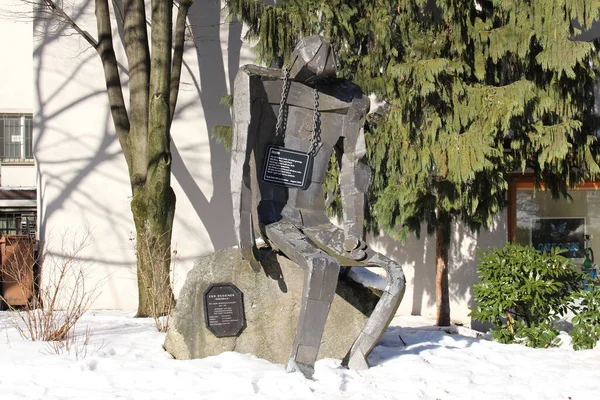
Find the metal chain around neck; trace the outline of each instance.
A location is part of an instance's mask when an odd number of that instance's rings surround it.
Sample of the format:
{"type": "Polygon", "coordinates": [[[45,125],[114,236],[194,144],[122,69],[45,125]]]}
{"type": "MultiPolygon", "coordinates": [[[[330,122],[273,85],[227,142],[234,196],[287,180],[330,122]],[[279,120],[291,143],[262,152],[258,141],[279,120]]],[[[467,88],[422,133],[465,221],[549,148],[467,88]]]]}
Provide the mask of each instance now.
{"type": "Polygon", "coordinates": [[[319,105],[319,96],[318,91],[315,84],[314,91],[314,99],[313,122],[313,130],[311,138],[311,145],[308,153],[314,156],[316,154],[320,140],[320,113],[318,109],[319,105]]]}
{"type": "MultiPolygon", "coordinates": [[[[283,137],[285,128],[284,119],[285,107],[290,88],[289,81],[289,71],[287,67],[283,67],[283,80],[282,91],[276,125],[275,139],[279,136],[283,137]]],[[[310,145],[308,153],[314,156],[316,154],[320,140],[320,113],[318,109],[319,105],[319,95],[315,84],[314,90],[313,129],[310,141],[310,145]]]]}
{"type": "Polygon", "coordinates": [[[275,137],[276,139],[279,135],[283,136],[283,129],[284,107],[287,97],[289,90],[289,71],[286,66],[283,69],[283,82],[282,91],[277,119],[275,137]]]}

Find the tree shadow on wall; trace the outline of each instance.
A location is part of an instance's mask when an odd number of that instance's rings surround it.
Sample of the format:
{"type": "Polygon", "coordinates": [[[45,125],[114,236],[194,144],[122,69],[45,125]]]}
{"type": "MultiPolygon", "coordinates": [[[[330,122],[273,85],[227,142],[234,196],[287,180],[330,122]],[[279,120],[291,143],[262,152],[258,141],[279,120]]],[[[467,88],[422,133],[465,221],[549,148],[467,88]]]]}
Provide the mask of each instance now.
{"type": "MultiPolygon", "coordinates": [[[[219,101],[225,95],[233,92],[234,80],[240,65],[242,46],[242,23],[235,21],[223,23],[224,13],[220,6],[221,2],[215,0],[207,2],[195,2],[188,14],[189,26],[195,47],[198,60],[199,71],[189,70],[191,77],[199,77],[199,80],[194,80],[193,85],[198,94],[204,113],[204,124],[209,136],[209,145],[211,161],[211,173],[210,180],[213,186],[213,194],[209,201],[204,195],[186,164],[181,149],[174,140],[171,146],[173,157],[173,173],[205,227],[215,249],[230,247],[236,244],[234,232],[230,177],[230,154],[211,134],[216,125],[232,126],[231,111],[219,101]]],[[[264,0],[264,4],[275,5],[277,0],[264,0]]]]}
{"type": "MultiPolygon", "coordinates": [[[[413,272],[413,278],[412,282],[407,279],[407,294],[412,292],[411,315],[421,315],[423,307],[430,307],[436,305],[430,301],[424,305],[425,294],[435,295],[435,243],[433,239],[425,235],[418,240],[412,233],[407,239],[405,243],[395,240],[388,235],[378,236],[371,239],[373,244],[380,248],[383,253],[400,264],[403,268],[406,276],[413,272]]],[[[404,301],[407,301],[406,296],[404,301]]]]}
{"type": "MultiPolygon", "coordinates": [[[[492,225],[489,229],[481,228],[480,232],[472,232],[465,226],[454,226],[452,246],[450,257],[451,261],[450,264],[449,288],[451,301],[466,303],[469,308],[475,307],[473,285],[479,282],[477,267],[479,261],[480,249],[486,249],[490,247],[502,245],[506,240],[506,229],[507,221],[505,212],[500,212],[494,218],[492,225]]],[[[471,328],[486,331],[488,326],[470,317],[469,318],[471,328]]]]}
{"type": "Polygon", "coordinates": [[[193,83],[204,111],[204,123],[209,136],[209,145],[211,161],[211,180],[214,192],[209,200],[204,194],[185,163],[175,139],[171,146],[173,158],[173,173],[205,227],[215,249],[229,247],[235,244],[235,238],[233,228],[232,203],[229,174],[230,170],[230,157],[223,145],[218,143],[210,134],[216,125],[232,125],[230,110],[220,103],[220,99],[231,90],[240,61],[240,54],[242,45],[241,36],[242,24],[235,22],[230,23],[224,28],[221,22],[221,9],[218,2],[195,3],[190,10],[188,17],[190,29],[198,58],[199,71],[190,70],[190,76],[200,78],[193,83]],[[222,58],[226,57],[228,64],[226,69],[222,58]]]}
{"type": "MultiPolygon", "coordinates": [[[[124,173],[110,178],[123,183],[128,183],[127,170],[114,130],[104,88],[82,92],[73,90],[73,82],[82,81],[90,77],[83,77],[83,68],[93,63],[98,67],[98,78],[103,80],[99,57],[93,49],[87,45],[73,58],[74,68],[60,77],[62,83],[51,90],[45,85],[43,74],[51,73],[52,56],[47,50],[60,48],[77,42],[71,37],[66,44],[59,43],[61,39],[74,34],[64,25],[60,25],[39,17],[35,22],[36,40],[33,58],[38,67],[34,71],[36,111],[34,123],[35,129],[34,154],[43,154],[55,139],[49,136],[61,132],[64,141],[76,141],[81,145],[86,136],[97,135],[98,128],[82,126],[62,128],[59,124],[79,105],[91,101],[105,105],[97,108],[103,113],[104,124],[101,138],[96,137],[87,144],[91,156],[67,155],[62,159],[55,157],[50,160],[38,159],[37,167],[40,180],[40,239],[44,242],[49,219],[68,204],[71,208],[75,192],[81,200],[79,206],[87,212],[97,213],[115,226],[121,223],[115,219],[115,208],[95,202],[94,189],[83,184],[92,171],[98,172],[104,164],[120,159],[124,173]],[[53,173],[61,169],[47,166],[60,163],[78,165],[70,174],[53,173]],[[46,196],[50,190],[61,192],[56,196],[46,196]],[[57,100],[65,106],[56,109],[57,100]],[[69,101],[63,101],[69,96],[74,97],[69,101]]],[[[222,28],[219,3],[214,1],[204,5],[196,4],[190,12],[189,25],[197,48],[185,55],[196,54],[199,62],[199,71],[184,61],[184,68],[188,70],[198,97],[185,103],[180,100],[175,115],[176,120],[184,111],[197,106],[199,97],[205,116],[206,131],[210,133],[215,124],[231,125],[230,111],[219,103],[220,98],[231,88],[239,64],[241,45],[241,23],[232,23],[222,28]],[[222,47],[226,49],[229,74],[225,70],[222,47]],[[229,36],[225,43],[221,38],[223,32],[229,36]]],[[[209,141],[210,161],[210,173],[199,178],[213,183],[213,196],[209,199],[202,191],[187,165],[195,160],[184,159],[181,152],[189,152],[190,148],[179,148],[175,140],[172,144],[173,162],[173,173],[193,207],[199,220],[204,226],[214,249],[234,245],[233,224],[229,178],[229,156],[223,147],[210,137],[209,141]]],[[[73,20],[80,21],[94,4],[91,0],[83,2],[81,8],[74,8],[73,20]]],[[[120,65],[120,71],[125,86],[128,73],[126,66],[120,65]]],[[[131,222],[131,216],[127,207],[126,218],[131,222]]],[[[88,18],[85,23],[89,25],[95,21],[88,18]]],[[[122,26],[117,26],[118,32],[123,33],[122,26]]],[[[186,216],[183,223],[190,223],[186,216]]],[[[125,244],[129,238],[122,238],[125,244]]],[[[203,151],[195,147],[194,151],[203,151]]]]}
{"type": "MultiPolygon", "coordinates": [[[[425,309],[435,310],[436,281],[435,236],[422,235],[419,240],[412,233],[404,244],[386,235],[373,238],[372,242],[377,246],[389,257],[401,264],[407,274],[413,272],[413,282],[407,281],[407,286],[412,285],[408,292],[412,291],[411,315],[422,315],[425,309]]],[[[504,213],[500,213],[496,218],[496,221],[489,231],[482,229],[479,233],[471,231],[459,223],[453,223],[451,246],[449,256],[449,288],[451,302],[466,302],[469,308],[473,306],[473,285],[478,281],[477,268],[478,256],[477,249],[500,244],[500,235],[506,230],[504,213]]],[[[471,324],[477,325],[477,321],[471,320],[471,324]]]]}
{"type": "MultiPolygon", "coordinates": [[[[100,63],[97,53],[63,24],[59,24],[40,14],[35,14],[33,20],[34,42],[33,58],[34,104],[34,129],[33,152],[36,162],[38,181],[39,238],[43,249],[51,241],[61,240],[62,235],[71,234],[76,235],[73,224],[78,224],[81,229],[92,228],[86,224],[92,216],[104,220],[108,226],[121,226],[128,213],[121,213],[111,204],[107,204],[98,199],[98,188],[86,184],[86,179],[93,173],[111,181],[127,184],[127,169],[116,139],[104,88],[88,84],[91,80],[86,74],[90,67],[100,63]],[[94,120],[100,123],[102,127],[86,125],[80,117],[81,106],[96,104],[94,120]],[[121,160],[124,174],[115,174],[103,166],[121,160]],[[67,208],[69,213],[69,220],[55,217],[67,208]],[[70,63],[70,69],[61,69],[65,62],[70,63]]],[[[89,251],[79,257],[77,261],[94,263],[103,268],[124,266],[124,262],[108,261],[95,255],[103,253],[102,238],[96,238],[97,242],[92,244],[94,251],[89,251]]],[[[73,19],[79,21],[94,2],[88,0],[71,9],[73,19]]],[[[114,248],[110,250],[123,260],[131,258],[131,250],[114,248]]],[[[119,301],[121,293],[110,280],[106,291],[119,301]]],[[[119,242],[128,244],[128,237],[115,230],[119,242]]],[[[61,257],[59,248],[49,249],[49,254],[61,257]]],[[[103,75],[100,69],[100,80],[103,75]]]]}
{"type": "MultiPolygon", "coordinates": [[[[111,134],[109,108],[105,107],[102,137],[89,143],[97,142],[97,148],[92,148],[92,144],[86,143],[87,130],[85,126],[79,126],[75,129],[69,126],[63,127],[60,120],[78,105],[85,102],[102,100],[105,95],[103,90],[93,90],[75,95],[67,94],[71,82],[80,80],[84,67],[96,61],[97,55],[92,49],[85,50],[77,57],[73,57],[74,69],[67,75],[61,78],[61,84],[51,89],[45,86],[44,73],[55,75],[57,71],[52,69],[54,55],[47,55],[48,47],[58,45],[60,39],[71,34],[65,25],[56,23],[36,15],[34,19],[34,98],[35,104],[33,154],[37,161],[36,166],[39,179],[38,189],[41,193],[39,195],[40,225],[39,233],[41,242],[45,242],[48,229],[48,221],[55,213],[63,208],[68,200],[73,202],[72,193],[79,189],[86,176],[106,162],[119,157],[120,151],[114,151],[115,134],[111,134]],[[67,154],[62,160],[55,157],[50,160],[40,159],[39,155],[51,150],[57,141],[82,145],[90,150],[92,157],[78,154],[67,154]],[[54,171],[44,167],[59,164],[77,165],[77,169],[65,175],[64,171],[54,171]],[[51,200],[47,199],[46,192],[50,187],[55,189],[61,193],[51,200]],[[64,104],[56,108],[59,102],[64,104]]],[[[111,223],[115,223],[108,208],[96,202],[92,192],[82,192],[84,200],[95,206],[111,223]]],[[[79,20],[84,13],[84,8],[89,6],[92,2],[88,0],[81,9],[76,9],[72,17],[79,20]]],[[[83,203],[77,206],[89,208],[83,203]]]]}

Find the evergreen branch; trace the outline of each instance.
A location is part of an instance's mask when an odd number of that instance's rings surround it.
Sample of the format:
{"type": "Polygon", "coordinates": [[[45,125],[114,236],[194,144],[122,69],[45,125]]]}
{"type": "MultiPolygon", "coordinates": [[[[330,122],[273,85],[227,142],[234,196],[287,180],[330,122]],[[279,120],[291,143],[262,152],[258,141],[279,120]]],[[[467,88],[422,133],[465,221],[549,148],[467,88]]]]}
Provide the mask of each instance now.
{"type": "Polygon", "coordinates": [[[248,28],[246,39],[259,39],[256,45],[253,49],[258,57],[258,61],[270,65],[276,60],[284,64],[291,51],[300,37],[313,33],[318,33],[315,28],[318,21],[317,11],[319,2],[314,0],[296,1],[284,1],[274,6],[264,4],[259,0],[226,0],[225,3],[231,15],[245,23],[248,28]]]}
{"type": "Polygon", "coordinates": [[[449,0],[430,2],[409,2],[341,0],[320,1],[312,0],[284,1],[269,7],[257,0],[227,0],[230,11],[249,27],[247,37],[258,40],[255,49],[262,61],[280,60],[294,45],[292,38],[307,33],[319,33],[330,38],[338,50],[340,76],[352,79],[366,92],[384,100],[389,105],[369,119],[367,141],[368,158],[373,174],[369,208],[371,215],[393,236],[402,238],[408,229],[417,232],[424,221],[431,233],[439,225],[434,211],[440,206],[452,217],[458,217],[477,229],[492,222],[492,216],[506,204],[505,195],[511,170],[531,166],[541,180],[572,180],[571,166],[579,164],[578,180],[599,170],[600,146],[597,140],[591,140],[599,123],[594,114],[594,87],[598,72],[593,70],[598,44],[578,44],[567,40],[573,31],[572,20],[576,15],[588,23],[598,17],[599,9],[579,1],[557,0],[553,2],[460,2],[449,0]],[[579,121],[580,127],[566,122],[579,121]]]}

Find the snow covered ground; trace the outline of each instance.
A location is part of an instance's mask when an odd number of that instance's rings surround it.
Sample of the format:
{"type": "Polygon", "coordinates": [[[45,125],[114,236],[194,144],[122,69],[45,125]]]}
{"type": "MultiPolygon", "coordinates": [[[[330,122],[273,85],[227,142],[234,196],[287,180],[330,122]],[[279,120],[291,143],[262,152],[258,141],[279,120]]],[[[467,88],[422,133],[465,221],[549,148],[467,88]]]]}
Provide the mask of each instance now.
{"type": "Polygon", "coordinates": [[[237,399],[465,399],[600,399],[600,348],[576,352],[570,349],[568,336],[563,335],[563,347],[552,349],[532,349],[517,345],[503,345],[480,338],[475,332],[462,328],[456,328],[447,333],[432,326],[432,321],[419,317],[397,317],[371,355],[370,361],[373,366],[370,370],[357,372],[339,368],[339,360],[327,359],[317,362],[314,380],[307,380],[299,373],[285,373],[284,367],[249,355],[228,353],[200,360],[182,361],[172,359],[162,348],[164,335],[155,331],[152,320],[134,319],[133,312],[104,311],[88,312],[79,325],[80,331],[89,325],[93,335],[85,357],[53,354],[46,343],[23,341],[11,324],[8,312],[0,312],[0,400],[44,399],[130,399],[134,400],[237,399]]]}

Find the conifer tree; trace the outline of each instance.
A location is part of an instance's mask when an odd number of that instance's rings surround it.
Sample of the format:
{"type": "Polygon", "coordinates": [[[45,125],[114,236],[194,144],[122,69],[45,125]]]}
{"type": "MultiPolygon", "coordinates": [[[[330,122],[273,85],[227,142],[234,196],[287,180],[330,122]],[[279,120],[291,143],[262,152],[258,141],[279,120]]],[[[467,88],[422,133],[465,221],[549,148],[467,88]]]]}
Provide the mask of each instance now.
{"type": "Polygon", "coordinates": [[[411,231],[418,235],[424,224],[429,234],[436,234],[436,279],[437,325],[449,325],[448,252],[453,221],[460,220],[473,229],[489,226],[494,215],[504,207],[510,172],[529,171],[555,195],[564,194],[570,185],[595,176],[600,172],[597,137],[598,118],[594,113],[594,88],[597,79],[598,43],[579,43],[570,39],[599,16],[600,0],[487,0],[467,1],[445,0],[327,0],[282,1],[275,6],[266,6],[258,0],[227,0],[231,13],[249,26],[248,37],[257,40],[256,51],[259,61],[282,64],[299,36],[318,33],[330,38],[338,49],[341,75],[354,81],[368,94],[374,93],[386,105],[367,120],[367,141],[369,162],[373,172],[369,209],[373,222],[395,238],[402,239],[411,231]]]}

